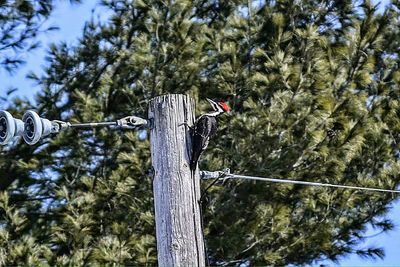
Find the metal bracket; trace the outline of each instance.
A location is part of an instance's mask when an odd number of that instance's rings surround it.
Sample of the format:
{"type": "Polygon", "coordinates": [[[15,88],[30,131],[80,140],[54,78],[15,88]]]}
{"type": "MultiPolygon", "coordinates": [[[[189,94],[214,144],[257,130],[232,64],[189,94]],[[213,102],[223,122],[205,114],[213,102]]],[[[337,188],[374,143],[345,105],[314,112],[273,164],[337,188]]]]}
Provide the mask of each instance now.
{"type": "Polygon", "coordinates": [[[145,119],[135,116],[127,116],[127,117],[117,120],[117,126],[123,129],[134,129],[143,126],[147,126],[149,125],[149,121],[145,119]]]}
{"type": "Polygon", "coordinates": [[[200,171],[200,178],[204,180],[211,179],[229,178],[233,177],[231,173],[229,168],[227,168],[222,171],[216,171],[212,172],[208,171],[200,171]]]}
{"type": "Polygon", "coordinates": [[[71,123],[58,120],[55,120],[51,121],[51,123],[52,127],[51,128],[51,133],[58,133],[63,130],[70,128],[71,124],[71,123]]]}
{"type": "Polygon", "coordinates": [[[154,118],[150,118],[147,120],[148,122],[147,128],[150,130],[152,130],[154,127],[154,118]]]}

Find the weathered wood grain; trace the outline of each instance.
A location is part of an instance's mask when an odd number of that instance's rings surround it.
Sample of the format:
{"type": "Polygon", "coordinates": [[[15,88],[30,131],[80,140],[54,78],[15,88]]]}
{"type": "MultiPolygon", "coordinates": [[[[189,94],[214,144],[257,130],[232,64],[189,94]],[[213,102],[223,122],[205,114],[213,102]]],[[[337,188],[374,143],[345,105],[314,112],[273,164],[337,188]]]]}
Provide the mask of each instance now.
{"type": "Polygon", "coordinates": [[[159,266],[205,266],[204,245],[203,236],[201,228],[200,207],[199,203],[200,193],[200,185],[198,171],[193,178],[189,166],[191,150],[191,138],[188,127],[184,125],[185,121],[189,125],[193,125],[194,119],[194,102],[189,96],[174,94],[176,95],[165,95],[154,98],[149,105],[149,119],[153,119],[153,127],[151,131],[151,152],[154,171],[154,179],[153,183],[157,240],[158,258],[159,266]]]}

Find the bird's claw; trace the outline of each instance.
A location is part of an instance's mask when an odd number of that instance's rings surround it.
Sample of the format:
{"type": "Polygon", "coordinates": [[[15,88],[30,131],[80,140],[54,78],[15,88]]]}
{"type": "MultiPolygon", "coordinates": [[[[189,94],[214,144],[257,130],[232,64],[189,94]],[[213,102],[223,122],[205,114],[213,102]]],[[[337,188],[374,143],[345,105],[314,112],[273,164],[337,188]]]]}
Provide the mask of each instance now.
{"type": "Polygon", "coordinates": [[[177,126],[181,127],[179,126],[185,126],[189,128],[191,130],[193,130],[194,126],[190,126],[187,122],[182,122],[184,123],[181,123],[177,126]]]}

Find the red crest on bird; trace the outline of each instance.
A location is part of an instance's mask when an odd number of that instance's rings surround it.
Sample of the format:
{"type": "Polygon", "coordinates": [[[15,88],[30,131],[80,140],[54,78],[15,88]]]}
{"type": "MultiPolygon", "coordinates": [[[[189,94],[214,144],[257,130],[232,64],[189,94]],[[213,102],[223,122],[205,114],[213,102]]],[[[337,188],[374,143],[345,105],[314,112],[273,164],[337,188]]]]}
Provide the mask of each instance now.
{"type": "Polygon", "coordinates": [[[226,102],[224,101],[219,101],[218,103],[220,106],[224,111],[224,112],[228,112],[226,113],[230,112],[230,108],[226,102]]]}

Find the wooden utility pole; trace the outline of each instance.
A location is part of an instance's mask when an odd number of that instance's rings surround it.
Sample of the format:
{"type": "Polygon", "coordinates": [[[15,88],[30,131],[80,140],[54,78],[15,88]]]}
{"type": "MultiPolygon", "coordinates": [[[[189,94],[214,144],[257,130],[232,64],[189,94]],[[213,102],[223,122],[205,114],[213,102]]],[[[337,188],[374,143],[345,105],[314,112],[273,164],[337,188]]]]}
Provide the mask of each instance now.
{"type": "Polygon", "coordinates": [[[193,178],[189,165],[191,150],[191,137],[188,127],[184,124],[193,125],[194,121],[194,101],[186,95],[175,94],[159,96],[153,99],[149,105],[149,118],[152,122],[151,137],[151,152],[154,171],[154,179],[153,183],[156,227],[158,258],[159,266],[205,266],[204,245],[201,221],[199,200],[200,196],[200,186],[198,170],[193,178]]]}

